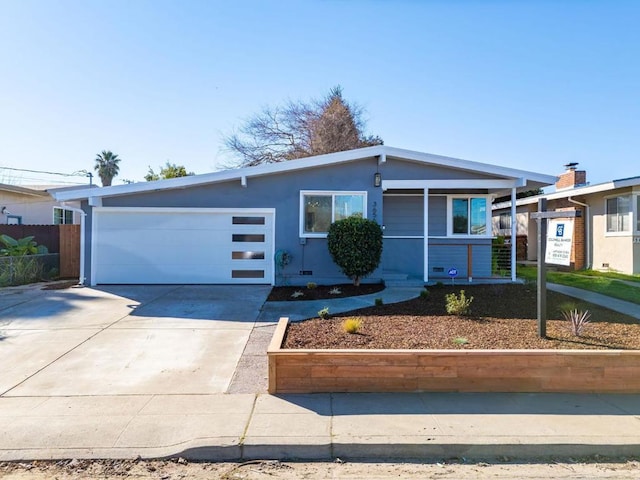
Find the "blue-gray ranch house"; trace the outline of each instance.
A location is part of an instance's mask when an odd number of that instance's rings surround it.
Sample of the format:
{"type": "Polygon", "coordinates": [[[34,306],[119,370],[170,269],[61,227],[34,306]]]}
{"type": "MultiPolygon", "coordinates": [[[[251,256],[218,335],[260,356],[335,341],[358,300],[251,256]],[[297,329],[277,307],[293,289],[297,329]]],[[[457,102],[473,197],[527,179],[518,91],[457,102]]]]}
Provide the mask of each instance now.
{"type": "Polygon", "coordinates": [[[455,266],[461,279],[483,279],[491,276],[491,202],[494,197],[540,187],[555,183],[554,176],[384,146],[366,148],[278,163],[159,181],[52,193],[58,201],[80,201],[83,214],[81,249],[81,282],[91,284],[210,284],[255,283],[272,284],[339,283],[347,281],[331,259],[327,249],[326,232],[333,221],[352,215],[360,215],[378,222],[384,229],[383,255],[380,267],[368,280],[378,280],[391,272],[426,282],[446,278],[449,269],[455,266]],[[292,261],[281,269],[275,260],[287,251],[292,261]]]}

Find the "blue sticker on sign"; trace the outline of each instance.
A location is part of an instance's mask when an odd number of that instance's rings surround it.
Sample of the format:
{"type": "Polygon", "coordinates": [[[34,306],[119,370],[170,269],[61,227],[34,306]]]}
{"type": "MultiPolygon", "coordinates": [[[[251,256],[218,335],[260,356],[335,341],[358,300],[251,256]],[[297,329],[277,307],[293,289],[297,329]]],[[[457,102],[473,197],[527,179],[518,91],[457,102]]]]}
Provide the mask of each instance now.
{"type": "Polygon", "coordinates": [[[448,270],[448,275],[453,278],[454,276],[455,278],[458,274],[458,270],[454,267],[453,267],[448,270]]]}
{"type": "Polygon", "coordinates": [[[564,224],[557,224],[556,227],[556,237],[563,237],[564,233],[564,224]]]}

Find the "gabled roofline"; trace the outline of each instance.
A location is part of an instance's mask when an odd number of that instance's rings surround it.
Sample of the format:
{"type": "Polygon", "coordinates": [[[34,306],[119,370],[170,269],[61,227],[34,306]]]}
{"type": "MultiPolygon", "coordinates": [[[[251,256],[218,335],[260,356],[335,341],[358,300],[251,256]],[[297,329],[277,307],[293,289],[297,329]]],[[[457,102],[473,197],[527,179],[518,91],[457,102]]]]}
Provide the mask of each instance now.
{"type": "MultiPolygon", "coordinates": [[[[570,197],[587,195],[604,192],[617,189],[640,186],[640,176],[614,180],[594,185],[589,185],[573,188],[564,189],[560,191],[523,198],[516,200],[516,206],[526,205],[530,204],[537,203],[539,199],[545,198],[551,200],[570,197]]],[[[509,201],[498,203],[493,205],[491,209],[496,210],[511,207],[511,202],[509,201]]]]}
{"type": "Polygon", "coordinates": [[[245,186],[248,178],[341,163],[369,158],[379,157],[379,162],[383,163],[389,157],[429,164],[444,166],[510,178],[524,178],[532,182],[548,185],[555,183],[556,177],[542,174],[449,157],[441,156],[380,145],[333,153],[277,163],[228,170],[178,178],[148,182],[144,182],[91,189],[76,190],[71,192],[51,192],[55,199],[60,201],[77,200],[93,197],[107,197],[188,187],[234,180],[239,180],[245,186]]]}
{"type": "Polygon", "coordinates": [[[3,191],[31,196],[40,197],[48,197],[49,193],[44,190],[38,190],[26,187],[19,186],[7,184],[0,184],[0,190],[3,191]]]}

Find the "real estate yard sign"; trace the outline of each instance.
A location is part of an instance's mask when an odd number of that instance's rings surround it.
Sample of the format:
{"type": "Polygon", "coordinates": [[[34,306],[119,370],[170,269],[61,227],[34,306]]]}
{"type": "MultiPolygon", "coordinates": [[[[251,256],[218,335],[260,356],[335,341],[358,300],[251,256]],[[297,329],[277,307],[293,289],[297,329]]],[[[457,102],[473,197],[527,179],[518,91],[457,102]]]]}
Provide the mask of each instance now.
{"type": "Polygon", "coordinates": [[[568,219],[550,219],[548,224],[545,263],[569,266],[570,262],[574,225],[574,220],[570,218],[568,219]]]}

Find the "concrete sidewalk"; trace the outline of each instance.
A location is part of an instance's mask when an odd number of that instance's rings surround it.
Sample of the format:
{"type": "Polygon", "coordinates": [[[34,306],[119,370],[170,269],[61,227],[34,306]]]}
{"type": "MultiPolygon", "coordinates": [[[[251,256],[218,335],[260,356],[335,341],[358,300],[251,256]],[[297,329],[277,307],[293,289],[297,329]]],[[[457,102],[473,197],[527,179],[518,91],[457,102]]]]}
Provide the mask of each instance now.
{"type": "Polygon", "coordinates": [[[375,300],[380,297],[384,304],[398,303],[418,297],[425,287],[419,287],[388,287],[376,293],[367,295],[322,300],[300,301],[289,301],[267,302],[263,305],[262,310],[257,322],[277,322],[280,317],[287,317],[292,321],[298,321],[318,316],[318,311],[328,306],[331,314],[342,313],[375,305],[375,300]]]}
{"type": "MultiPolygon", "coordinates": [[[[635,318],[640,320],[640,305],[607,296],[586,290],[558,284],[551,283],[547,283],[547,289],[605,307],[609,309],[635,318]]],[[[640,298],[640,287],[638,293],[640,298]]]]}
{"type": "Polygon", "coordinates": [[[407,459],[436,460],[462,456],[466,459],[573,457],[592,455],[613,456],[640,456],[640,395],[494,394],[416,393],[412,394],[328,394],[273,396],[264,394],[224,395],[149,395],[73,397],[22,397],[0,398],[0,460],[66,459],[71,458],[150,458],[180,456],[193,460],[303,459],[332,459],[377,461],[407,459]]]}

